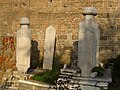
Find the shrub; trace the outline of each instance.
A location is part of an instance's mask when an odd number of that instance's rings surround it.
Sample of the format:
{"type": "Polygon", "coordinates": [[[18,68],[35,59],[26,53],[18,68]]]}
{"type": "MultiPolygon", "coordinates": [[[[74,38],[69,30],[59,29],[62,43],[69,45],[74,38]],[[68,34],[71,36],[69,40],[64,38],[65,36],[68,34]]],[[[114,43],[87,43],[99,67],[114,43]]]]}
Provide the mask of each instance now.
{"type": "Polygon", "coordinates": [[[59,70],[57,69],[55,69],[51,71],[47,71],[39,74],[34,75],[33,78],[35,80],[45,82],[51,84],[55,84],[57,79],[58,79],[59,70]]]}

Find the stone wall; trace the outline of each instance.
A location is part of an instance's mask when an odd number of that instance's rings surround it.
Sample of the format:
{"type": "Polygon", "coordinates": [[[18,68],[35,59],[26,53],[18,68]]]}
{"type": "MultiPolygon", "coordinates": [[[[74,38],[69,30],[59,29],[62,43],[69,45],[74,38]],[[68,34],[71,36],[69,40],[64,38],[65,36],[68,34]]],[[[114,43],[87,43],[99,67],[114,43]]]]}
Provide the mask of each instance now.
{"type": "Polygon", "coordinates": [[[1,35],[0,40],[0,84],[1,82],[1,78],[2,78],[4,73],[6,70],[11,68],[11,69],[15,70],[16,68],[16,63],[15,56],[16,58],[15,46],[16,42],[15,44],[16,39],[15,41],[15,36],[6,36],[2,35],[4,36],[1,35]]]}
{"type": "Polygon", "coordinates": [[[103,56],[99,58],[102,60],[108,59],[107,58],[117,54],[120,52],[120,4],[120,0],[0,0],[0,31],[1,35],[7,36],[10,35],[16,35],[16,31],[20,28],[19,21],[21,17],[28,17],[30,20],[30,27],[32,31],[32,40],[34,40],[38,42],[38,48],[40,51],[40,56],[42,59],[44,49],[44,45],[45,33],[47,27],[51,25],[53,25],[56,29],[57,30],[56,35],[56,53],[61,55],[61,60],[68,60],[70,59],[70,55],[73,42],[77,41],[78,39],[78,23],[84,18],[82,14],[82,9],[83,7],[92,6],[96,7],[98,11],[98,16],[96,16],[96,21],[99,23],[101,32],[100,53],[101,56],[103,56]]]}

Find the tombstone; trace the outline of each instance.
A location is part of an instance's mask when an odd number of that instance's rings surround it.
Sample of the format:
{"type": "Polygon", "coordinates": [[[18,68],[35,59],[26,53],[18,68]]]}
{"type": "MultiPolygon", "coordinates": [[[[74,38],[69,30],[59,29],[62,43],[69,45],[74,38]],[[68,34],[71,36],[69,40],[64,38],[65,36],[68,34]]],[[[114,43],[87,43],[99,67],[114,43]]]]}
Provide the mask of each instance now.
{"type": "Polygon", "coordinates": [[[18,70],[18,71],[23,73],[27,72],[27,70],[30,66],[30,55],[31,41],[31,31],[29,29],[29,25],[30,23],[28,18],[21,18],[20,23],[21,27],[19,31],[18,29],[17,36],[16,51],[16,62],[17,60],[16,66],[18,70]]]}
{"type": "Polygon", "coordinates": [[[95,21],[94,18],[95,15],[97,15],[97,10],[93,7],[85,7],[84,10],[83,14],[85,17],[85,19],[81,22],[79,24],[79,32],[78,47],[78,65],[81,70],[81,75],[84,77],[89,77],[91,76],[91,72],[93,68],[97,65],[98,65],[98,61],[99,47],[99,43],[100,31],[98,27],[98,25],[95,21]]]}
{"type": "Polygon", "coordinates": [[[59,77],[57,81],[57,87],[61,89],[68,88],[69,90],[73,89],[74,90],[78,89],[83,90],[96,90],[107,89],[109,85],[108,84],[112,82],[111,73],[109,67],[108,70],[101,69],[100,71],[102,75],[99,74],[99,67],[98,65],[98,69],[95,70],[96,67],[99,63],[98,59],[99,49],[100,29],[99,31],[98,24],[95,22],[94,17],[96,14],[97,16],[97,12],[95,8],[93,7],[85,7],[84,10],[83,15],[85,15],[85,20],[79,23],[79,34],[78,43],[76,42],[72,45],[74,45],[72,50],[71,51],[71,68],[66,68],[66,66],[65,64],[63,70],[62,68],[59,77]],[[96,72],[91,72],[94,71],[96,72]]]}
{"type": "Polygon", "coordinates": [[[52,25],[50,26],[46,29],[45,43],[44,52],[43,68],[44,69],[52,70],[53,58],[54,53],[54,49],[55,39],[56,30],[52,25]]]}

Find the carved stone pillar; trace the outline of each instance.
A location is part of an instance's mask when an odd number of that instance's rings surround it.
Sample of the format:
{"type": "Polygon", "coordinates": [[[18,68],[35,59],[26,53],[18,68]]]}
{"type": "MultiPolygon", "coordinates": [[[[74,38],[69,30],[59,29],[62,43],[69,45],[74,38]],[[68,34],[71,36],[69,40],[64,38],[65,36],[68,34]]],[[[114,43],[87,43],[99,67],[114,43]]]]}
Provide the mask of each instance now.
{"type": "Polygon", "coordinates": [[[20,23],[21,27],[19,31],[18,29],[17,35],[17,39],[16,52],[16,57],[17,63],[16,64],[18,71],[23,73],[27,72],[27,70],[30,66],[30,55],[31,41],[31,31],[29,29],[29,25],[30,23],[28,18],[21,18],[20,23]]]}
{"type": "Polygon", "coordinates": [[[95,16],[97,15],[97,10],[93,7],[85,7],[84,10],[83,14],[85,17],[85,19],[81,22],[79,24],[79,32],[78,47],[78,66],[81,70],[81,73],[83,77],[90,77],[91,75],[91,71],[98,63],[99,46],[99,42],[100,32],[98,25],[95,20],[94,17],[95,16]]]}

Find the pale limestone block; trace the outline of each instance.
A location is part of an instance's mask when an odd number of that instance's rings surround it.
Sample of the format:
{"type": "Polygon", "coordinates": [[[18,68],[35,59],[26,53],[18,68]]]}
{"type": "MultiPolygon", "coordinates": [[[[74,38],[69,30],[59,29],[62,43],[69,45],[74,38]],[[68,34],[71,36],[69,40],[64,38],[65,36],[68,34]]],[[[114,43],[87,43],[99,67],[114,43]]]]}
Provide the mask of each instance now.
{"type": "Polygon", "coordinates": [[[103,87],[107,87],[108,85],[108,83],[106,82],[101,82],[97,83],[97,86],[103,87]]]}
{"type": "Polygon", "coordinates": [[[84,7],[83,10],[83,15],[95,15],[93,16],[97,15],[97,11],[95,7],[84,7]]]}
{"type": "Polygon", "coordinates": [[[53,60],[54,51],[55,39],[56,30],[52,25],[50,26],[46,29],[45,43],[44,51],[44,55],[43,68],[44,69],[52,70],[53,60]]]}
{"type": "Polygon", "coordinates": [[[23,73],[27,72],[27,70],[30,66],[30,55],[31,41],[31,31],[29,29],[29,19],[27,18],[22,18],[20,22],[21,26],[20,31],[19,29],[17,33],[17,37],[16,52],[16,62],[17,60],[16,66],[19,72],[23,72],[23,73]]]}
{"type": "Polygon", "coordinates": [[[97,72],[93,72],[92,74],[91,72],[91,77],[95,78],[97,76],[97,72]]]}
{"type": "Polygon", "coordinates": [[[95,86],[97,82],[95,81],[84,81],[80,80],[79,83],[81,85],[89,85],[92,86],[90,85],[95,86]]]}
{"type": "Polygon", "coordinates": [[[81,90],[100,90],[100,88],[98,87],[87,86],[83,86],[82,85],[81,90]]]}

